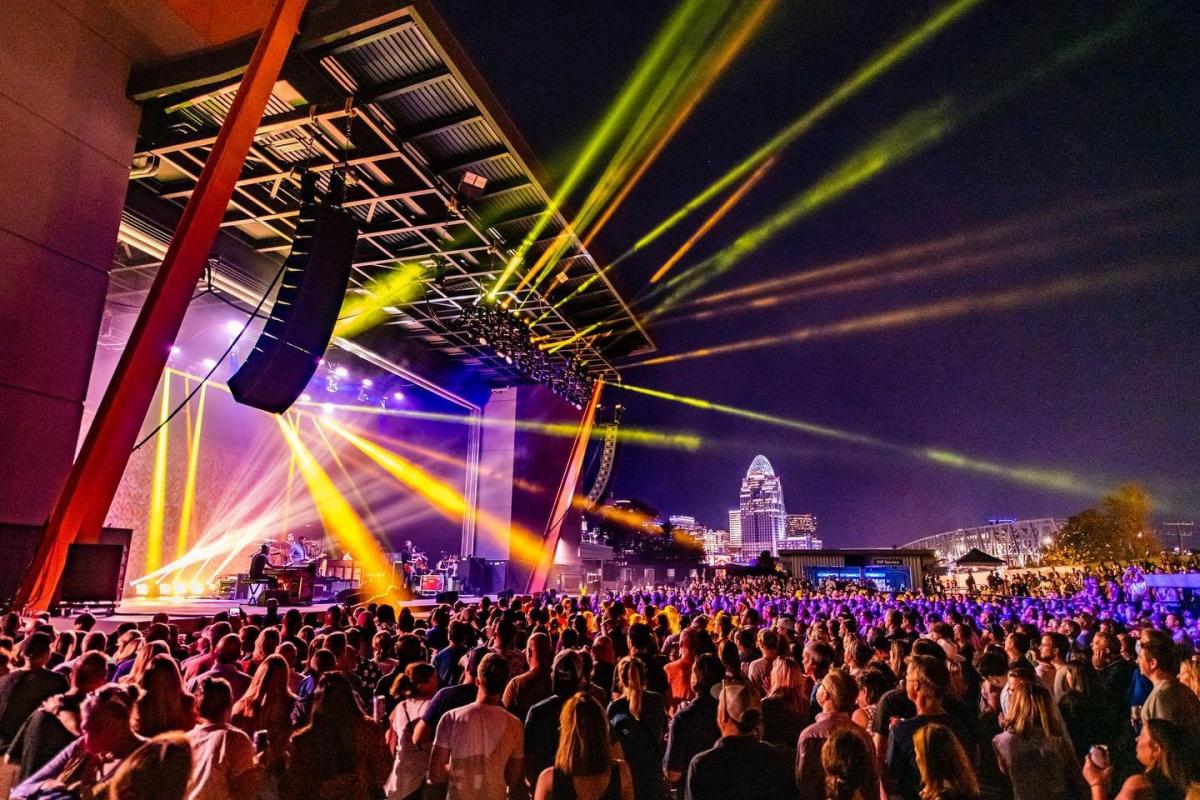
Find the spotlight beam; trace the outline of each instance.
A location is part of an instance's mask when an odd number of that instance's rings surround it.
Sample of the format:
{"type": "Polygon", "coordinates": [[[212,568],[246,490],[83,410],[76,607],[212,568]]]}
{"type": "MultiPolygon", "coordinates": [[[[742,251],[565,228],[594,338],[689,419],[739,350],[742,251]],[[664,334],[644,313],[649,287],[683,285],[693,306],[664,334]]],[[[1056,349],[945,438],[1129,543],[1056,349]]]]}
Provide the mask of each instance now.
{"type": "Polygon", "coordinates": [[[622,370],[748,351],[761,348],[871,332],[879,330],[914,326],[972,314],[1003,311],[1049,304],[1077,296],[1133,287],[1157,278],[1185,274],[1196,271],[1194,265],[1167,264],[1069,276],[1058,280],[1027,287],[976,295],[970,295],[856,317],[837,322],[799,328],[786,333],[699,348],[681,353],[660,356],[621,366],[622,370]]]}
{"type": "Polygon", "coordinates": [[[161,565],[166,503],[169,444],[169,425],[166,424],[171,412],[170,389],[171,380],[169,374],[164,374],[161,384],[159,424],[161,428],[155,444],[146,548],[145,567],[147,571],[155,570],[161,565]]]}
{"type": "Polygon", "coordinates": [[[182,557],[188,549],[191,524],[194,515],[200,448],[207,392],[206,384],[201,389],[198,395],[197,408],[194,425],[189,438],[188,456],[175,552],[175,559],[182,557]]]}
{"type": "Polygon", "coordinates": [[[312,495],[315,507],[327,531],[333,534],[339,545],[364,567],[364,575],[373,573],[385,576],[390,576],[391,566],[375,538],[354,509],[343,497],[330,477],[300,438],[296,431],[281,417],[275,417],[280,429],[289,446],[296,455],[298,470],[312,495]]]}
{"type": "Polygon", "coordinates": [[[655,40],[650,49],[642,58],[630,78],[589,139],[547,206],[535,222],[505,266],[487,296],[494,300],[524,261],[527,254],[571,194],[584,179],[601,154],[620,131],[654,81],[665,61],[691,26],[694,18],[703,5],[702,0],[690,0],[679,5],[655,40]]]}
{"type": "MultiPolygon", "coordinates": [[[[618,434],[618,440],[624,443],[694,451],[699,449],[703,442],[700,436],[687,432],[660,432],[641,429],[627,429],[623,427],[618,434]]],[[[463,425],[473,424],[471,420],[462,415],[406,409],[386,409],[376,407],[321,403],[298,403],[297,405],[328,407],[331,412],[348,412],[372,415],[390,416],[463,425]]],[[[572,437],[578,432],[578,423],[538,423],[518,420],[514,423],[485,419],[476,419],[474,424],[479,424],[485,427],[506,427],[513,424],[516,429],[549,436],[572,437]]],[[[603,438],[603,431],[593,431],[592,438],[603,438]]]]}
{"type": "Polygon", "coordinates": [[[724,273],[785,229],[870,179],[916,156],[965,124],[979,117],[1033,84],[1060,70],[1074,65],[1092,55],[1103,46],[1129,33],[1134,12],[1109,26],[1079,39],[968,108],[960,108],[952,98],[946,98],[909,113],[890,126],[811,188],[803,192],[777,212],[712,257],[694,266],[667,283],[669,294],[643,318],[649,320],[657,317],[710,281],[724,273]]]}
{"type": "Polygon", "coordinates": [[[1068,494],[1093,497],[1102,492],[1104,488],[1069,472],[1022,466],[1013,466],[975,458],[942,448],[930,447],[915,447],[894,443],[872,436],[711,402],[706,400],[626,384],[614,384],[628,391],[693,407],[713,411],[815,436],[902,455],[928,463],[987,475],[1015,483],[1035,486],[1068,494]]]}
{"type": "Polygon", "coordinates": [[[818,104],[792,122],[749,156],[707,187],[698,195],[636,242],[617,262],[647,246],[690,214],[758,167],[762,163],[796,141],[826,116],[900,62],[917,51],[979,3],[979,0],[958,0],[944,8],[897,42],[878,53],[818,104]]]}

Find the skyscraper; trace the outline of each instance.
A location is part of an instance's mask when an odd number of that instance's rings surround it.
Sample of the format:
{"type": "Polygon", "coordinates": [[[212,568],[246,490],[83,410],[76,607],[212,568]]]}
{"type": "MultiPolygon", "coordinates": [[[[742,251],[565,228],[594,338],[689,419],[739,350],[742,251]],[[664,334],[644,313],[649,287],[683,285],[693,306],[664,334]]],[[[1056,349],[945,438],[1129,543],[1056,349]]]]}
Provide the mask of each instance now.
{"type": "Polygon", "coordinates": [[[779,544],[780,550],[794,550],[821,549],[823,544],[822,540],[816,537],[817,525],[816,517],[811,514],[786,514],[785,533],[779,544]]]}
{"type": "Polygon", "coordinates": [[[736,553],[740,554],[742,543],[741,520],[741,513],[740,508],[728,511],[729,523],[728,531],[729,535],[729,548],[736,553]]]}
{"type": "Polygon", "coordinates": [[[776,476],[770,463],[764,455],[758,455],[753,460],[741,485],[739,509],[740,515],[741,550],[743,559],[753,559],[763,551],[768,551],[773,556],[777,554],[779,541],[786,533],[786,515],[780,479],[776,476]]]}

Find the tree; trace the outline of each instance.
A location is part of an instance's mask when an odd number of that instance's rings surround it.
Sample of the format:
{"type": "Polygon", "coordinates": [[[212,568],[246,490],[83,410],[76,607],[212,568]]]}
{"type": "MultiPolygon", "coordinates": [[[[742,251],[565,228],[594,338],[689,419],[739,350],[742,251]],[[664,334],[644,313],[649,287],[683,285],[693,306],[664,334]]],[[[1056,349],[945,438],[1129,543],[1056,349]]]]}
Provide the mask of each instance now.
{"type": "Polygon", "coordinates": [[[1053,546],[1045,555],[1045,563],[1072,564],[1119,560],[1142,560],[1159,552],[1162,546],[1150,526],[1151,498],[1143,486],[1128,482],[1101,498],[1099,508],[1088,508],[1070,517],[1053,546]]]}

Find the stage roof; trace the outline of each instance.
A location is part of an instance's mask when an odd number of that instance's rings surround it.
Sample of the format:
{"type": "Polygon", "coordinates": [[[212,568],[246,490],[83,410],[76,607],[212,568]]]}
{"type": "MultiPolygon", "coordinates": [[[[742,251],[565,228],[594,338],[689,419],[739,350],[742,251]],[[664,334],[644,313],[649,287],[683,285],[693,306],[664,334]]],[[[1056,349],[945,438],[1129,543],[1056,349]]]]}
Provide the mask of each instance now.
{"type": "MultiPolygon", "coordinates": [[[[550,203],[550,195],[523,140],[441,20],[424,2],[395,9],[394,4],[364,0],[326,4],[310,14],[285,64],[222,225],[224,235],[257,252],[258,258],[216,258],[217,272],[260,293],[289,249],[299,200],[294,170],[302,166],[328,174],[337,164],[347,164],[354,181],[346,205],[359,217],[362,229],[354,258],[352,290],[416,260],[425,264],[424,297],[401,308],[389,308],[390,319],[363,341],[385,359],[417,343],[453,364],[471,366],[493,385],[523,382],[515,369],[466,337],[459,320],[463,309],[491,287],[505,262],[550,203]],[[464,174],[469,171],[488,179],[484,194],[456,212],[452,199],[464,174]]],[[[144,109],[129,205],[123,218],[119,289],[129,295],[152,276],[169,224],[156,223],[146,201],[172,203],[176,214],[192,191],[255,43],[251,38],[138,70],[130,78],[129,93],[144,109]]],[[[578,354],[600,373],[612,377],[611,359],[654,350],[654,343],[595,260],[572,233],[558,270],[566,276],[555,286],[556,299],[596,275],[589,288],[556,310],[547,299],[548,279],[536,292],[517,288],[521,276],[568,226],[561,210],[555,214],[502,296],[540,320],[533,332],[549,341],[567,340],[594,323],[608,319],[630,334],[580,338],[559,352],[578,354]]]]}

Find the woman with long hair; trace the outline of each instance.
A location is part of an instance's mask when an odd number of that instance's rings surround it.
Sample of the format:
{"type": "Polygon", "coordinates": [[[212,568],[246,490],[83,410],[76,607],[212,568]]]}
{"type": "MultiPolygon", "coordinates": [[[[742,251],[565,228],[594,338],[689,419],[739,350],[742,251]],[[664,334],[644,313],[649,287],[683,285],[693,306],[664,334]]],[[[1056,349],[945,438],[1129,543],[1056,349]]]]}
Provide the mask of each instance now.
{"type": "MultiPolygon", "coordinates": [[[[1143,727],[1136,743],[1136,757],[1145,770],[1129,777],[1113,800],[1184,800],[1200,783],[1200,747],[1191,733],[1182,726],[1162,719],[1150,719],[1143,727]]],[[[1085,759],[1082,774],[1091,789],[1092,800],[1107,800],[1113,769],[1111,764],[1101,768],[1090,756],[1085,759]]]]}
{"type": "Polygon", "coordinates": [[[275,627],[269,627],[262,630],[255,639],[252,653],[241,660],[240,665],[243,671],[252,676],[257,673],[259,665],[265,661],[267,657],[275,653],[281,639],[279,629],[275,627]]]}
{"type": "Polygon", "coordinates": [[[565,701],[559,719],[559,742],[553,766],[542,771],[535,784],[534,800],[635,800],[633,778],[627,763],[613,757],[608,722],[603,708],[587,692],[578,692],[565,701]]]}
{"type": "Polygon", "coordinates": [[[390,715],[390,723],[387,734],[387,742],[394,754],[392,772],[384,788],[389,800],[420,800],[430,753],[414,742],[413,733],[417,722],[421,719],[438,687],[437,671],[429,662],[416,662],[409,665],[396,679],[391,688],[391,694],[397,703],[390,715]]]}
{"type": "Polygon", "coordinates": [[[194,698],[185,691],[178,664],[169,655],[158,654],[151,659],[143,671],[138,685],[142,690],[134,705],[133,718],[133,729],[141,736],[150,737],[170,731],[186,731],[196,723],[194,698]]]}
{"type": "Polygon", "coordinates": [[[178,732],[159,735],[142,745],[123,761],[109,783],[106,794],[107,800],[183,800],[186,794],[192,767],[191,748],[185,736],[178,732]]]}
{"type": "Polygon", "coordinates": [[[364,715],[357,692],[346,675],[340,672],[325,672],[317,681],[309,723],[292,735],[287,766],[281,784],[281,797],[314,800],[372,800],[388,777],[391,761],[381,727],[364,715]]]}
{"type": "Polygon", "coordinates": [[[826,739],[821,750],[821,763],[825,776],[826,800],[876,800],[879,794],[876,786],[863,786],[862,776],[876,774],[873,756],[861,737],[844,728],[833,730],[826,739]]]}
{"type": "Polygon", "coordinates": [[[667,721],[664,697],[645,688],[645,664],[635,656],[625,656],[618,662],[614,690],[618,697],[608,706],[607,716],[629,764],[637,800],[660,800],[666,796],[666,787],[662,769],[664,738],[667,721]]]}
{"type": "Polygon", "coordinates": [[[857,677],[859,692],[856,700],[857,706],[852,715],[852,721],[869,731],[875,730],[879,701],[886,692],[894,688],[885,674],[880,669],[868,668],[861,671],[857,677]]]}
{"type": "Polygon", "coordinates": [[[802,666],[790,656],[781,655],[775,659],[770,672],[770,694],[761,701],[764,726],[762,741],[794,750],[800,734],[809,719],[809,700],[806,678],[802,666]]]}
{"type": "Polygon", "coordinates": [[[920,794],[921,800],[978,800],[980,795],[978,782],[968,757],[957,737],[949,728],[938,723],[930,723],[919,728],[914,736],[915,757],[922,784],[920,794]]]}
{"type": "Polygon", "coordinates": [[[129,672],[118,680],[119,683],[140,686],[142,678],[151,660],[158,655],[170,655],[169,647],[166,642],[160,641],[143,642],[134,658],[133,664],[129,672]]]}
{"type": "Polygon", "coordinates": [[[994,738],[993,742],[1001,772],[1009,776],[1013,791],[1013,800],[1065,800],[1087,796],[1087,790],[1080,778],[1075,752],[1065,735],[1065,729],[1055,707],[1051,691],[1039,682],[1019,682],[1012,690],[1005,730],[994,738]]]}
{"type": "Polygon", "coordinates": [[[281,773],[291,732],[291,716],[297,698],[289,689],[290,667],[282,655],[272,654],[266,657],[258,667],[247,691],[233,706],[231,723],[252,737],[259,731],[265,730],[267,734],[267,748],[260,756],[260,763],[269,775],[277,776],[281,773]]]}

